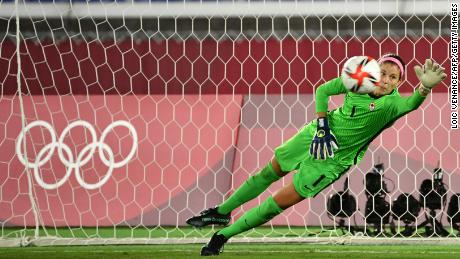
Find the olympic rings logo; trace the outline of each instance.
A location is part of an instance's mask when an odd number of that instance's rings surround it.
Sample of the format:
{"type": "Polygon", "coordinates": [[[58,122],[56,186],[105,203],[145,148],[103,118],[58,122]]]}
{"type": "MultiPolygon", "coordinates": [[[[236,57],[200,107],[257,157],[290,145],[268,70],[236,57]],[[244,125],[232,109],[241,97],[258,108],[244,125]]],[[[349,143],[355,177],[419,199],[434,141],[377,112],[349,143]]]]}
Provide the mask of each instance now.
{"type": "Polygon", "coordinates": [[[35,179],[40,186],[47,190],[56,189],[63,185],[69,178],[73,170],[75,170],[75,175],[78,182],[82,187],[89,190],[99,188],[107,182],[112,174],[114,168],[118,168],[126,165],[136,152],[138,144],[138,138],[137,133],[133,125],[126,121],[115,121],[105,128],[98,142],[97,137],[94,127],[86,121],[80,120],[71,123],[63,130],[58,140],[55,132],[52,126],[47,121],[38,120],[27,125],[20,133],[16,141],[16,153],[21,163],[25,166],[33,170],[35,179]],[[126,127],[129,131],[133,141],[133,145],[129,153],[126,158],[119,162],[114,162],[114,155],[112,150],[104,141],[110,131],[119,126],[126,127]],[[51,142],[43,147],[38,153],[34,162],[28,161],[22,151],[24,144],[24,138],[26,133],[35,127],[42,127],[48,131],[51,136],[51,142]],[[53,155],[56,148],[58,152],[58,156],[60,160],[66,167],[66,173],[64,177],[55,183],[45,183],[40,175],[39,168],[50,160],[53,155]],[[89,162],[95,153],[98,148],[98,153],[101,160],[108,168],[105,176],[98,182],[93,184],[85,182],[81,175],[80,168],[89,162]],[[92,138],[92,142],[88,144],[80,151],[75,160],[73,155],[69,146],[64,143],[65,136],[75,127],[82,127],[88,130],[92,138]],[[108,159],[105,155],[105,152],[108,156],[108,159]],[[67,158],[63,155],[66,154],[67,158]]]}

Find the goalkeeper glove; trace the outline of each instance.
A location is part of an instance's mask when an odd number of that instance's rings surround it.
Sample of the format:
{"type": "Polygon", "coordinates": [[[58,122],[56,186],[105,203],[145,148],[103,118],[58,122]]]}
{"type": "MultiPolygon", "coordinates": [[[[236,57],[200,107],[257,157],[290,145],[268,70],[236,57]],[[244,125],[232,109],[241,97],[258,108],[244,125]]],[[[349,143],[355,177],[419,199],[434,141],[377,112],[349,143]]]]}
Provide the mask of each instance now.
{"type": "Polygon", "coordinates": [[[423,88],[429,91],[442,81],[446,76],[444,72],[444,68],[439,65],[440,64],[434,63],[433,65],[433,63],[430,59],[426,59],[425,63],[423,67],[417,66],[414,67],[415,72],[423,88]]]}
{"type": "Polygon", "coordinates": [[[310,146],[310,153],[315,159],[319,159],[326,160],[326,152],[329,157],[334,157],[334,149],[338,149],[337,141],[335,137],[329,127],[327,117],[317,118],[317,130],[315,135],[310,146]]]}

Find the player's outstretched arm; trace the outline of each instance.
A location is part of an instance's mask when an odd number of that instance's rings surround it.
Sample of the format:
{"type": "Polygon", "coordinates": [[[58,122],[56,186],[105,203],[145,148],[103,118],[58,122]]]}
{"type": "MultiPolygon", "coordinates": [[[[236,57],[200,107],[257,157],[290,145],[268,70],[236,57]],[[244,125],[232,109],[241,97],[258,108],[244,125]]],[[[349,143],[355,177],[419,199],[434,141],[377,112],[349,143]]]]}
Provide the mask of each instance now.
{"type": "Polygon", "coordinates": [[[420,81],[419,92],[421,96],[425,96],[429,94],[433,88],[437,86],[440,82],[446,78],[446,74],[444,72],[444,68],[437,63],[433,63],[431,59],[426,59],[425,63],[423,67],[417,66],[413,67],[417,76],[420,81]]]}
{"type": "Polygon", "coordinates": [[[323,84],[318,87],[315,92],[315,103],[316,111],[317,113],[322,112],[326,113],[328,110],[328,104],[329,98],[330,96],[342,94],[347,93],[347,89],[344,86],[340,77],[338,77],[323,84]]]}
{"type": "Polygon", "coordinates": [[[416,109],[422,104],[426,97],[436,85],[437,85],[447,76],[444,72],[444,68],[438,64],[434,63],[428,58],[423,66],[424,67],[416,66],[414,68],[415,72],[420,81],[418,89],[412,95],[408,97],[404,97],[400,99],[395,103],[396,113],[395,115],[398,117],[416,109]]]}
{"type": "Polygon", "coordinates": [[[315,134],[312,140],[309,151],[312,156],[316,159],[321,159],[325,160],[328,156],[332,158],[334,155],[334,149],[338,149],[338,144],[336,138],[329,127],[327,115],[329,97],[333,95],[337,95],[342,94],[347,92],[347,90],[343,85],[341,78],[336,78],[324,84],[317,88],[315,98],[317,117],[317,129],[315,134]]]}

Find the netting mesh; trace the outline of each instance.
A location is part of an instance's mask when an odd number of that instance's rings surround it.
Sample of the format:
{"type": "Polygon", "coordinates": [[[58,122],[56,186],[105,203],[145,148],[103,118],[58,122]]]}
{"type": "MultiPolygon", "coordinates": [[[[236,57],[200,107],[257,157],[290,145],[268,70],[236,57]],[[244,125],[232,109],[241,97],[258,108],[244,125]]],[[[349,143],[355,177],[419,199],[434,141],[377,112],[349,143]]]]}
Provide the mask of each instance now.
{"type": "MultiPolygon", "coordinates": [[[[315,10],[303,9],[310,2],[229,2],[55,1],[0,2],[0,111],[0,218],[3,239],[20,238],[23,244],[30,238],[58,244],[66,238],[85,239],[87,243],[103,242],[148,242],[153,239],[163,242],[195,241],[210,234],[212,230],[195,230],[185,227],[185,219],[221,202],[253,173],[265,165],[273,155],[273,149],[295,134],[304,124],[315,118],[314,89],[323,83],[338,76],[341,66],[350,56],[365,55],[376,57],[388,52],[398,53],[409,67],[399,91],[407,96],[419,84],[412,67],[430,57],[450,71],[449,47],[450,39],[450,6],[448,1],[371,1],[367,3],[352,1],[311,1],[315,10]],[[17,50],[22,64],[17,63],[17,50]]],[[[372,237],[425,237],[457,236],[460,217],[458,213],[460,132],[450,129],[449,75],[418,110],[401,119],[372,142],[363,162],[322,193],[289,209],[266,225],[241,235],[245,237],[281,238],[276,241],[290,241],[289,237],[340,237],[348,235],[372,237]]],[[[263,195],[234,211],[233,220],[293,179],[291,173],[272,186],[263,195]]],[[[339,106],[344,100],[339,96],[331,99],[330,108],[339,106]]]]}

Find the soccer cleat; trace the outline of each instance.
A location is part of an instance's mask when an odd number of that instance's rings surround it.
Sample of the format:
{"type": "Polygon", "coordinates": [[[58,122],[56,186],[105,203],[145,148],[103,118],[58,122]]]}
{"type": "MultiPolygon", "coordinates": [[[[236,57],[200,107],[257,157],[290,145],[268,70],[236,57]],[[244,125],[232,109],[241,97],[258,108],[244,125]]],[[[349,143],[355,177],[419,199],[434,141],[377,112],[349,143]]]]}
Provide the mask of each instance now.
{"type": "Polygon", "coordinates": [[[212,237],[208,244],[202,247],[201,252],[201,256],[209,256],[218,255],[223,252],[223,247],[224,245],[228,240],[225,236],[216,232],[212,237]]]}
{"type": "Polygon", "coordinates": [[[188,224],[195,227],[202,227],[213,224],[225,226],[226,225],[230,222],[230,213],[225,215],[217,213],[217,207],[214,208],[210,208],[205,210],[200,213],[200,215],[189,218],[186,222],[188,224]]]}

